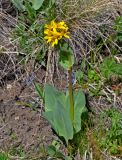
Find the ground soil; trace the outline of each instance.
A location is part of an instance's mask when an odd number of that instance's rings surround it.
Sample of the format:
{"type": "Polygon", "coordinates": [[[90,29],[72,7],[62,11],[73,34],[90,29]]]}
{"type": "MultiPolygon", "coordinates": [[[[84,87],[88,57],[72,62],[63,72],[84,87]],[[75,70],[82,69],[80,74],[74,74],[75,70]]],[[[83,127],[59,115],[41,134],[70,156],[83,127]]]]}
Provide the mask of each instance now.
{"type": "MultiPolygon", "coordinates": [[[[1,49],[0,56],[0,150],[10,152],[15,155],[19,154],[16,152],[25,152],[29,159],[33,159],[32,157],[40,156],[41,158],[47,156],[44,153],[44,149],[47,145],[51,144],[53,135],[50,125],[46,121],[41,115],[42,111],[42,107],[37,101],[37,105],[33,104],[34,108],[23,105],[17,104],[17,100],[27,103],[35,103],[36,99],[38,101],[38,97],[34,90],[34,88],[32,84],[24,88],[22,83],[27,77],[26,73],[22,74],[22,68],[20,69],[18,65],[16,67],[16,59],[14,55],[15,48],[9,40],[9,35],[16,22],[15,18],[16,12],[12,6],[9,0],[5,0],[1,2],[0,23],[0,51],[1,49]],[[39,106],[36,109],[35,106],[39,106]]],[[[38,80],[38,76],[41,83],[44,76],[45,71],[40,69],[39,73],[36,76],[38,80]],[[41,77],[40,75],[41,72],[41,77]]],[[[11,158],[17,160],[17,157],[11,158]]]]}
{"type": "Polygon", "coordinates": [[[34,156],[39,155],[41,157],[45,156],[43,152],[42,153],[41,148],[47,147],[52,142],[53,134],[50,126],[42,116],[42,113],[43,107],[39,101],[38,96],[35,92],[34,89],[33,85],[32,85],[25,87],[22,91],[23,85],[23,84],[12,79],[13,80],[5,80],[5,82],[3,86],[1,84],[0,91],[0,150],[12,152],[11,154],[17,154],[16,152],[20,151],[20,147],[26,154],[26,157],[28,154],[32,160],[33,155],[34,156]],[[29,106],[26,104],[33,104],[33,106],[29,106]],[[17,103],[20,102],[19,104],[17,103]]]}

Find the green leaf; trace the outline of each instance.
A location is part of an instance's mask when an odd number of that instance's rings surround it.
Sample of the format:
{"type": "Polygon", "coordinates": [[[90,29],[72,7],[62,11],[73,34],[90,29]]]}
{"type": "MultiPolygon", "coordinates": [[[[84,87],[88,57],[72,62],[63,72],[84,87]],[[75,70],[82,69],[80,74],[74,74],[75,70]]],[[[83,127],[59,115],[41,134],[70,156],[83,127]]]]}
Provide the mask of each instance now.
{"type": "Polygon", "coordinates": [[[87,112],[86,103],[85,96],[83,92],[81,91],[83,90],[78,90],[80,91],[74,92],[74,107],[75,111],[74,115],[75,113],[74,118],[74,128],[76,133],[80,131],[81,129],[81,115],[85,112],[87,112]]]}
{"type": "Polygon", "coordinates": [[[67,97],[64,93],[57,90],[53,87],[50,85],[46,85],[45,88],[45,113],[43,114],[45,118],[49,121],[53,128],[59,136],[63,136],[66,141],[67,144],[68,142],[68,140],[73,138],[73,127],[70,118],[69,109],[66,108],[69,108],[69,105],[66,105],[67,97]]]}
{"type": "Polygon", "coordinates": [[[55,123],[57,127],[57,132],[59,135],[64,137],[67,143],[68,143],[68,140],[73,138],[73,128],[72,123],[71,121],[69,112],[67,112],[64,106],[58,101],[56,103],[55,118],[56,116],[55,120],[55,123]]]}
{"type": "Polygon", "coordinates": [[[118,64],[115,64],[111,70],[113,70],[111,71],[119,75],[122,75],[122,63],[118,64]]]}
{"type": "Polygon", "coordinates": [[[59,62],[60,64],[63,68],[68,70],[73,66],[74,62],[74,57],[72,49],[69,47],[67,43],[64,43],[64,44],[60,46],[60,57],[59,62]]]}
{"type": "Polygon", "coordinates": [[[25,11],[25,6],[23,4],[23,0],[11,0],[14,6],[20,11],[25,11]]]}
{"type": "Polygon", "coordinates": [[[118,64],[117,64],[113,58],[109,58],[109,57],[105,59],[101,65],[100,68],[103,75],[104,76],[108,79],[109,79],[111,75],[115,74],[120,75],[122,75],[122,63],[118,64]]]}
{"type": "MultiPolygon", "coordinates": [[[[88,112],[86,106],[86,102],[84,92],[83,94],[82,90],[78,90],[80,91],[74,91],[73,98],[74,96],[74,119],[73,128],[75,129],[75,133],[79,132],[81,129],[81,118],[82,114],[88,112]]],[[[70,104],[69,97],[69,93],[66,94],[65,106],[68,113],[70,113],[70,104]]]]}
{"type": "Polygon", "coordinates": [[[120,16],[116,18],[114,28],[117,32],[122,32],[122,16],[120,16]]]}
{"type": "Polygon", "coordinates": [[[64,137],[64,138],[67,144],[68,142],[68,140],[73,138],[73,128],[70,118],[69,114],[66,110],[64,106],[59,102],[61,101],[56,101],[56,103],[52,105],[56,106],[54,107],[56,108],[52,111],[48,111],[43,114],[45,118],[49,121],[53,128],[59,136],[64,137]]]}
{"type": "MultiPolygon", "coordinates": [[[[30,2],[26,1],[25,1],[24,5],[25,3],[25,9],[27,13],[28,19],[31,20],[32,24],[35,20],[37,15],[36,16],[36,11],[35,10],[32,6],[30,2]]],[[[32,27],[32,26],[31,25],[31,27],[32,27]]]]}
{"type": "Polygon", "coordinates": [[[68,142],[68,140],[73,138],[74,131],[73,130],[74,128],[75,132],[75,133],[79,132],[81,128],[81,115],[85,112],[87,112],[85,98],[84,94],[81,90],[74,92],[74,104],[75,112],[74,119],[74,123],[72,124],[70,116],[70,108],[69,93],[67,92],[66,96],[64,93],[57,90],[53,87],[50,85],[46,85],[45,88],[45,111],[43,114],[44,116],[49,122],[52,126],[52,127],[56,132],[59,136],[64,137],[64,138],[66,141],[67,144],[68,142]]]}
{"type": "Polygon", "coordinates": [[[49,147],[48,145],[47,151],[49,155],[53,157],[56,153],[56,149],[55,146],[51,145],[49,147]]]}
{"type": "Polygon", "coordinates": [[[40,84],[36,83],[34,83],[35,89],[39,95],[41,99],[45,100],[44,99],[44,93],[42,87],[41,88],[40,84]]]}
{"type": "MultiPolygon", "coordinates": [[[[69,158],[71,157],[67,156],[66,156],[59,150],[60,149],[56,147],[58,146],[51,144],[53,145],[48,146],[47,151],[49,155],[53,158],[61,158],[63,160],[73,160],[69,158]]],[[[59,144],[58,143],[58,145],[59,145],[59,144]]]]}
{"type": "Polygon", "coordinates": [[[68,156],[67,157],[66,155],[65,160],[72,160],[72,158],[68,156]]]}
{"type": "Polygon", "coordinates": [[[108,58],[110,57],[106,58],[103,62],[100,67],[101,69],[101,71],[104,77],[106,77],[108,80],[109,78],[112,74],[112,70],[111,70],[115,64],[116,64],[114,59],[112,58],[108,58]]]}
{"type": "Polygon", "coordinates": [[[43,117],[48,120],[53,129],[56,131],[55,129],[55,125],[54,122],[55,124],[54,119],[54,115],[53,111],[45,111],[47,112],[43,112],[43,117]]]}
{"type": "Polygon", "coordinates": [[[50,0],[49,3],[50,3],[49,6],[55,5],[54,4],[56,0],[50,0]]]}
{"type": "Polygon", "coordinates": [[[41,7],[44,1],[45,0],[32,0],[32,4],[34,9],[37,10],[41,7]]]}
{"type": "Polygon", "coordinates": [[[0,160],[10,160],[10,159],[7,154],[8,153],[0,152],[0,160]]]}
{"type": "Polygon", "coordinates": [[[60,99],[60,102],[61,100],[63,104],[64,103],[65,97],[64,93],[61,92],[57,90],[52,86],[47,84],[45,87],[44,94],[45,92],[45,111],[51,111],[55,109],[54,103],[55,105],[56,101],[60,99]]]}

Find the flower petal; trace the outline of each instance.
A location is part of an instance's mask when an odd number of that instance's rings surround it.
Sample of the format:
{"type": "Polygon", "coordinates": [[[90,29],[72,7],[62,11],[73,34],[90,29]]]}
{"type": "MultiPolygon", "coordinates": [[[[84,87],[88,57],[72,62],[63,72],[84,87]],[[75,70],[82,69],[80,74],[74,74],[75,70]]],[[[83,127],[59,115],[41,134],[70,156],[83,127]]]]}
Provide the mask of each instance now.
{"type": "Polygon", "coordinates": [[[58,23],[53,20],[50,22],[50,24],[45,25],[44,34],[47,35],[43,38],[46,39],[47,43],[51,42],[52,47],[54,47],[54,45],[57,45],[59,40],[62,39],[63,35],[65,38],[70,38],[68,34],[69,34],[67,25],[66,25],[64,21],[58,22],[58,23]]]}
{"type": "Polygon", "coordinates": [[[69,39],[70,37],[66,34],[64,34],[64,37],[69,39]]]}
{"type": "Polygon", "coordinates": [[[45,35],[44,39],[48,39],[50,37],[46,36],[45,35]]]}
{"type": "Polygon", "coordinates": [[[58,44],[58,39],[55,39],[55,44],[58,44]]]}
{"type": "Polygon", "coordinates": [[[48,34],[49,32],[48,28],[47,30],[46,28],[44,31],[44,34],[48,34]]]}
{"type": "Polygon", "coordinates": [[[55,43],[56,42],[52,42],[52,47],[54,47],[55,43]]]}

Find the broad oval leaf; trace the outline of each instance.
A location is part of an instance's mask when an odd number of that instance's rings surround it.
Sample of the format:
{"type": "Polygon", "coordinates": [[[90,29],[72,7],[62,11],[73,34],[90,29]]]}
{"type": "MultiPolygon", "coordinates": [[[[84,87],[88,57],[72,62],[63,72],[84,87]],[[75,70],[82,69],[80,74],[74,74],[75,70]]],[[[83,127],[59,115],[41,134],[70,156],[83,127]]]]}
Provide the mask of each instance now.
{"type": "Polygon", "coordinates": [[[68,70],[73,66],[74,62],[74,57],[72,49],[69,47],[67,43],[66,43],[64,44],[62,45],[64,46],[60,46],[60,57],[59,62],[62,67],[67,70],[68,70]]]}
{"type": "Polygon", "coordinates": [[[32,0],[32,4],[34,9],[37,10],[41,7],[44,1],[45,0],[32,0]]]}
{"type": "Polygon", "coordinates": [[[64,105],[65,101],[64,103],[65,99],[65,94],[59,91],[55,88],[52,86],[48,84],[45,86],[44,94],[45,92],[45,111],[51,111],[55,109],[54,103],[55,104],[57,100],[61,100],[59,101],[62,102],[64,105]]]}
{"type": "Polygon", "coordinates": [[[50,85],[46,85],[45,88],[45,113],[43,114],[44,116],[49,122],[52,126],[52,127],[56,132],[59,136],[64,137],[64,138],[67,144],[68,142],[68,140],[73,138],[73,135],[81,130],[81,115],[86,112],[87,112],[85,97],[84,93],[81,90],[74,92],[74,110],[75,108],[74,117],[74,121],[73,125],[70,116],[70,108],[69,93],[65,94],[57,90],[52,86],[50,85]]]}
{"type": "Polygon", "coordinates": [[[78,90],[80,91],[74,92],[74,112],[75,110],[74,117],[74,125],[75,133],[79,132],[81,129],[81,115],[85,112],[87,112],[86,103],[85,96],[83,92],[81,91],[83,90],[78,90]]]}
{"type": "Polygon", "coordinates": [[[61,101],[56,101],[56,103],[52,105],[56,106],[54,107],[56,108],[52,111],[48,111],[43,114],[45,118],[49,121],[53,128],[59,136],[63,137],[68,145],[68,140],[73,138],[73,130],[72,121],[71,123],[69,112],[68,113],[64,106],[59,102],[61,101]]]}
{"type": "MultiPolygon", "coordinates": [[[[83,113],[87,112],[86,103],[85,96],[82,90],[78,90],[80,91],[74,91],[73,98],[74,96],[74,121],[73,126],[75,133],[79,132],[81,129],[82,124],[81,123],[81,117],[83,113]]],[[[70,112],[70,103],[69,98],[69,94],[67,91],[65,105],[67,112],[70,112]]]]}

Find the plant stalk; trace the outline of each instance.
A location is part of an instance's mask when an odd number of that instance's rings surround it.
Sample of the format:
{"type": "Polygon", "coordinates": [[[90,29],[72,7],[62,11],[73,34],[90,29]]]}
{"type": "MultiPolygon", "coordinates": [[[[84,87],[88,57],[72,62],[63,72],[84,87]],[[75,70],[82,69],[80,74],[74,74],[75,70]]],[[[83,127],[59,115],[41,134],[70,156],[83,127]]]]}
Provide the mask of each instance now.
{"type": "Polygon", "coordinates": [[[73,125],[74,119],[74,102],[73,93],[72,80],[72,67],[68,70],[69,78],[69,91],[70,105],[70,115],[72,123],[73,125]]]}

